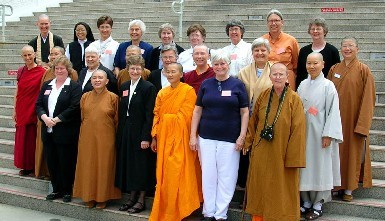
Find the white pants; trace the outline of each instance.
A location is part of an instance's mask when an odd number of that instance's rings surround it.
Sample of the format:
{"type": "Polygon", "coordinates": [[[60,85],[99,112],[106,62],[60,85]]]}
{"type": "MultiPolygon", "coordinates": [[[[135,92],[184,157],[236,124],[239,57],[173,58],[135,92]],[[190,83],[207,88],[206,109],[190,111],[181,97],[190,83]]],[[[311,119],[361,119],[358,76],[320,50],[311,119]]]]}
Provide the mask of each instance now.
{"type": "Polygon", "coordinates": [[[234,193],[237,180],[239,163],[240,152],[236,150],[236,144],[228,142],[206,139],[199,137],[199,147],[198,152],[202,170],[202,188],[204,201],[203,208],[203,215],[206,217],[215,217],[215,219],[227,219],[227,212],[234,193]]]}

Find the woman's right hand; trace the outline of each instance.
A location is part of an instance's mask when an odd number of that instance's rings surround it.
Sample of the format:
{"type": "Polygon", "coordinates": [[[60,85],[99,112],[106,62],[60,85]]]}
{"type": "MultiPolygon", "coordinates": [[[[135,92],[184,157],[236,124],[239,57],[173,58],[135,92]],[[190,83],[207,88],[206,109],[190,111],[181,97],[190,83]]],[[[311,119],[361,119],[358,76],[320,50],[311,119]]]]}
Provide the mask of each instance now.
{"type": "Polygon", "coordinates": [[[44,115],[41,116],[41,118],[44,122],[47,127],[50,128],[51,128],[56,125],[56,123],[53,118],[48,117],[45,113],[44,115]]]}
{"type": "Polygon", "coordinates": [[[16,115],[16,111],[14,110],[12,115],[12,119],[13,119],[16,124],[17,122],[16,115]]]}
{"type": "Polygon", "coordinates": [[[153,137],[152,140],[151,144],[150,147],[151,145],[151,149],[153,152],[157,152],[157,142],[155,137],[153,137]]]}
{"type": "Polygon", "coordinates": [[[189,142],[190,148],[191,150],[196,151],[198,148],[197,136],[190,136],[190,140],[189,142]]]}

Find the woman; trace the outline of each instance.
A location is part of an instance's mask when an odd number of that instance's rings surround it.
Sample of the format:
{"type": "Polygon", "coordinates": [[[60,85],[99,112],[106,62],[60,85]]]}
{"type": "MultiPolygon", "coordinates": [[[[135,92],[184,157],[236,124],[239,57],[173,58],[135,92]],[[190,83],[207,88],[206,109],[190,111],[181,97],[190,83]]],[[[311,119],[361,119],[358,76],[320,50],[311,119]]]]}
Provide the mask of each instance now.
{"type": "MultiPolygon", "coordinates": [[[[271,87],[272,83],[269,77],[271,63],[267,61],[270,51],[270,46],[269,41],[263,38],[259,38],[254,40],[251,46],[251,49],[254,60],[254,62],[242,69],[239,73],[238,78],[245,84],[249,99],[250,118],[253,111],[255,102],[263,91],[271,87]]],[[[237,183],[240,188],[245,188],[246,182],[249,164],[249,155],[241,155],[238,176],[238,181],[237,183]]]]}
{"type": "Polygon", "coordinates": [[[181,53],[185,50],[181,46],[177,45],[174,41],[175,33],[175,31],[172,25],[168,23],[165,23],[160,26],[158,31],[158,35],[161,40],[161,45],[153,49],[151,53],[150,60],[149,70],[151,71],[159,69],[162,69],[163,65],[162,60],[160,56],[161,49],[166,45],[170,45],[176,47],[179,55],[181,53]]]}
{"type": "Polygon", "coordinates": [[[153,112],[156,95],[156,89],[151,83],[146,81],[141,77],[144,70],[145,62],[141,55],[132,55],[127,60],[127,67],[130,76],[130,80],[122,84],[120,91],[119,122],[117,137],[117,162],[115,184],[122,192],[130,192],[130,196],[128,202],[119,208],[120,211],[127,211],[130,213],[137,213],[145,210],[145,198],[146,192],[154,189],[155,185],[155,170],[156,156],[149,147],[152,140],[151,131],[153,120],[153,112]]]}
{"type": "Polygon", "coordinates": [[[66,55],[68,59],[72,62],[74,70],[76,70],[78,74],[84,67],[85,69],[85,50],[89,45],[91,43],[95,41],[92,31],[88,24],[84,22],[80,22],[75,25],[74,30],[74,41],[67,45],[65,56],[66,55]]]}
{"type": "Polygon", "coordinates": [[[15,123],[16,131],[15,136],[14,159],[14,165],[18,168],[20,168],[19,175],[22,176],[26,176],[33,173],[35,164],[36,134],[37,133],[36,129],[37,119],[35,109],[35,104],[39,94],[40,83],[45,70],[45,69],[35,63],[35,58],[36,56],[34,50],[31,46],[25,45],[21,51],[21,55],[25,63],[25,65],[19,68],[17,72],[17,84],[14,99],[14,111],[12,116],[15,123]]]}
{"type": "Polygon", "coordinates": [[[273,9],[268,13],[267,18],[267,24],[269,29],[269,33],[261,36],[269,41],[271,46],[271,50],[269,56],[269,61],[275,63],[279,62],[285,64],[288,69],[288,82],[291,88],[294,89],[296,88],[295,84],[296,82],[297,66],[298,60],[299,46],[297,40],[292,36],[283,32],[282,29],[284,22],[282,14],[277,10],[273,9]]]}
{"type": "Polygon", "coordinates": [[[189,39],[191,47],[183,52],[179,54],[178,63],[179,63],[183,66],[183,70],[185,73],[190,71],[195,70],[196,66],[193,59],[192,55],[193,53],[193,49],[196,45],[200,45],[204,43],[206,36],[206,30],[199,24],[192,24],[187,30],[187,35],[189,39]]]}
{"type": "Polygon", "coordinates": [[[117,50],[114,60],[114,71],[115,75],[118,75],[120,70],[126,68],[126,62],[125,58],[126,52],[127,47],[131,45],[135,45],[141,48],[141,53],[146,63],[146,68],[149,68],[151,56],[151,53],[153,49],[153,46],[141,40],[146,30],[146,27],[143,21],[139,20],[135,19],[137,20],[132,20],[129,24],[128,30],[130,35],[131,41],[124,42],[120,44],[117,50]]]}
{"type": "Polygon", "coordinates": [[[333,83],[325,78],[322,72],[324,65],[322,54],[318,52],[313,52],[308,55],[306,63],[306,68],[310,76],[302,82],[298,89],[298,93],[304,105],[306,117],[306,167],[300,170],[300,191],[301,198],[304,203],[301,208],[301,214],[305,215],[307,220],[314,220],[319,218],[323,214],[322,207],[324,203],[331,201],[331,191],[333,187],[341,185],[339,150],[337,145],[343,141],[341,120],[340,116],[338,95],[333,83]]]}
{"type": "Polygon", "coordinates": [[[158,93],[155,104],[153,125],[151,134],[152,138],[151,147],[153,151],[157,152],[156,175],[156,191],[149,221],[179,221],[186,217],[199,208],[200,204],[199,186],[200,172],[197,163],[197,154],[189,149],[189,138],[192,114],[196,96],[193,88],[187,84],[179,82],[183,75],[183,69],[181,65],[177,63],[171,63],[166,69],[167,78],[171,85],[163,89],[158,93]]]}
{"type": "Polygon", "coordinates": [[[105,209],[107,200],[114,199],[121,199],[121,192],[114,186],[115,170],[115,159],[116,155],[115,146],[115,135],[118,117],[118,96],[108,90],[106,86],[108,82],[107,74],[102,70],[97,70],[92,75],[91,81],[93,90],[84,94],[81,99],[80,103],[81,115],[81,123],[78,147],[79,152],[77,162],[73,195],[82,199],[86,204],[88,208],[92,208],[96,205],[97,209],[105,209]]]}
{"type": "Polygon", "coordinates": [[[367,188],[372,186],[372,180],[371,163],[369,143],[369,131],[371,126],[376,98],[375,91],[375,85],[374,78],[369,67],[359,61],[358,56],[359,49],[357,39],[353,37],[345,37],[341,43],[341,53],[343,57],[342,61],[331,68],[328,75],[328,79],[334,83],[339,96],[339,104],[341,115],[344,142],[339,144],[341,180],[341,186],[334,190],[341,190],[342,200],[349,202],[353,200],[352,192],[358,188],[358,183],[362,182],[362,187],[367,188]]]}
{"type": "Polygon", "coordinates": [[[84,93],[94,90],[91,81],[91,77],[93,73],[94,72],[99,69],[104,71],[108,74],[107,75],[108,80],[107,89],[111,92],[118,94],[117,84],[117,80],[113,72],[101,64],[100,55],[97,48],[95,46],[91,45],[86,48],[85,53],[87,68],[83,69],[82,70],[79,74],[79,77],[78,82],[81,86],[83,94],[84,93]]]}
{"type": "MultiPolygon", "coordinates": [[[[41,132],[42,122],[38,120],[37,125],[36,150],[35,151],[35,176],[38,178],[43,179],[41,178],[49,179],[49,175],[47,166],[46,165],[46,161],[43,156],[43,145],[41,137],[41,132]]],[[[41,83],[40,90],[44,82],[49,81],[50,81],[55,78],[54,69],[55,68],[52,68],[54,60],[59,57],[65,54],[64,48],[63,48],[59,46],[54,46],[51,50],[49,57],[49,64],[48,62],[49,67],[44,74],[41,80],[41,83]]],[[[77,81],[78,77],[78,76],[77,72],[73,69],[69,69],[70,73],[69,76],[71,76],[71,80],[76,81],[77,81]]]]}
{"type": "Polygon", "coordinates": [[[184,74],[184,82],[188,84],[193,87],[197,95],[201,85],[204,80],[210,78],[214,77],[215,74],[212,68],[208,65],[209,57],[210,59],[209,51],[208,47],[205,45],[198,45],[193,48],[193,58],[194,62],[196,65],[196,69],[191,71],[184,74]]]}
{"type": "Polygon", "coordinates": [[[239,71],[244,67],[252,63],[252,59],[251,44],[244,41],[243,38],[245,32],[245,28],[243,23],[239,20],[232,19],[228,22],[226,26],[226,35],[230,38],[231,44],[223,48],[224,52],[230,55],[231,62],[230,67],[229,74],[234,77],[238,77],[239,71]]]}
{"type": "Polygon", "coordinates": [[[296,221],[300,220],[299,207],[299,168],[305,167],[305,136],[306,132],[305,117],[301,100],[299,96],[289,87],[285,83],[288,78],[288,71],[286,65],[280,63],[276,63],[271,66],[270,76],[273,86],[261,93],[256,101],[252,116],[249,121],[243,153],[251,150],[250,156],[251,156],[247,182],[247,196],[246,212],[253,216],[253,221],[270,220],[277,220],[296,221]]]}
{"type": "Polygon", "coordinates": [[[112,38],[111,33],[112,33],[113,21],[111,17],[106,15],[105,15],[98,18],[97,23],[97,27],[100,35],[100,39],[93,42],[89,45],[97,49],[97,52],[100,56],[100,63],[111,71],[115,70],[114,69],[114,58],[117,52],[118,46],[119,48],[119,43],[112,38]]]}
{"type": "Polygon", "coordinates": [[[229,71],[230,59],[227,54],[220,50],[212,56],[212,63],[215,76],[203,82],[199,90],[191,125],[190,144],[190,148],[198,151],[202,171],[203,209],[203,214],[206,220],[226,220],[228,208],[234,193],[237,180],[240,152],[243,145],[246,134],[247,124],[249,118],[248,101],[247,93],[245,87],[241,81],[229,75],[229,71]]]}
{"type": "Polygon", "coordinates": [[[337,48],[330,44],[326,42],[326,36],[328,32],[328,27],[324,18],[316,18],[311,20],[308,27],[308,32],[312,39],[312,44],[302,47],[299,52],[297,71],[296,85],[298,89],[300,83],[308,77],[308,73],[306,67],[306,60],[308,55],[313,52],[318,52],[322,54],[325,63],[322,71],[326,79],[328,74],[331,67],[335,64],[340,62],[340,58],[339,53],[337,48]]]}
{"type": "Polygon", "coordinates": [[[81,96],[81,88],[79,84],[71,79],[70,72],[72,68],[71,62],[64,56],[55,59],[53,66],[55,73],[55,79],[45,82],[42,87],[36,105],[36,111],[40,120],[42,121],[42,127],[41,131],[45,154],[53,188],[53,192],[46,196],[46,200],[52,200],[63,197],[63,202],[70,202],[76,164],[77,150],[77,143],[79,134],[80,118],[80,113],[79,104],[81,96]]]}

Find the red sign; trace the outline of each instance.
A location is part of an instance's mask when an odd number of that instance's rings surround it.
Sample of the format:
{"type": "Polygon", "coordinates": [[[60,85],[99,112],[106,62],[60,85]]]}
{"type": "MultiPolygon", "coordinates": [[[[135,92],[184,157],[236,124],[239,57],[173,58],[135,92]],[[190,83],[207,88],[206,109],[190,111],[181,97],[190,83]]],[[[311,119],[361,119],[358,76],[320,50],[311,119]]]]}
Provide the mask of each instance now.
{"type": "Polygon", "coordinates": [[[334,8],[321,8],[321,12],[324,13],[335,13],[344,12],[344,8],[342,7],[338,7],[334,8]]]}
{"type": "Polygon", "coordinates": [[[17,75],[18,70],[8,70],[8,75],[17,75]]]}

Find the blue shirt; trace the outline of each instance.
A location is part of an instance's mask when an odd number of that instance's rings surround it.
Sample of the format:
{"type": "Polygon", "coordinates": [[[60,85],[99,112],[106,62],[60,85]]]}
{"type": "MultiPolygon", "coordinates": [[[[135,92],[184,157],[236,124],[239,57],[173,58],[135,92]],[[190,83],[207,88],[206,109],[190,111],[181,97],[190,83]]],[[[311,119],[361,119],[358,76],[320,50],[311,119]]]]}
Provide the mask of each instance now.
{"type": "MultiPolygon", "coordinates": [[[[126,54],[126,50],[131,44],[132,46],[132,41],[128,41],[130,42],[124,42],[120,44],[116,52],[116,54],[114,60],[114,67],[118,67],[121,70],[126,68],[126,57],[125,59],[126,54]]],[[[145,66],[147,69],[150,63],[151,55],[153,48],[153,46],[145,42],[141,41],[139,45],[139,46],[142,50],[142,56],[145,60],[145,66]]]]}
{"type": "Polygon", "coordinates": [[[219,82],[216,78],[211,78],[204,81],[199,90],[196,105],[202,107],[202,113],[198,129],[199,136],[203,138],[228,142],[235,143],[240,134],[241,126],[241,119],[240,108],[248,107],[248,96],[244,84],[239,80],[231,76],[226,80],[220,82],[220,87],[221,91],[219,91],[219,82]]]}

